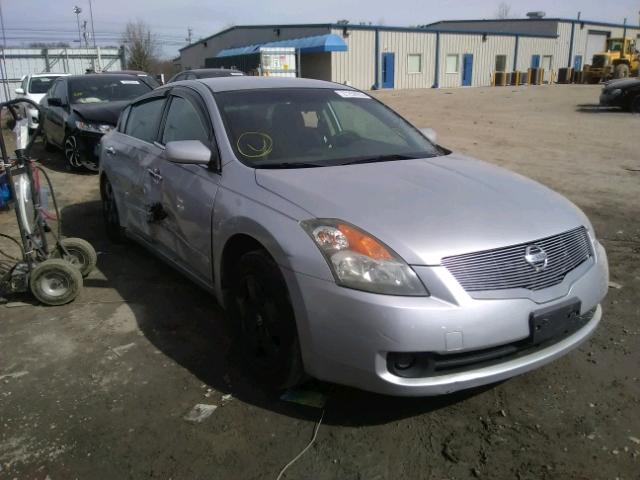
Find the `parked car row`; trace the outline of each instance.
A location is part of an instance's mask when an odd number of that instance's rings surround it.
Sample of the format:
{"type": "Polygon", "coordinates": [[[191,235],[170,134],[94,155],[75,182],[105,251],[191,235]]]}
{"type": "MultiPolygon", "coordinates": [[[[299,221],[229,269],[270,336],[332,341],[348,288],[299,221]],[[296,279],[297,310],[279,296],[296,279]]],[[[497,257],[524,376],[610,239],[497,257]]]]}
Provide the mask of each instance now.
{"type": "Polygon", "coordinates": [[[317,80],[243,77],[202,79],[171,83],[142,95],[123,110],[116,128],[103,137],[100,153],[100,189],[107,234],[117,242],[126,237],[141,243],[215,296],[236,325],[246,369],[256,382],[277,390],[297,384],[307,376],[392,395],[436,395],[499,381],[544,365],[576,348],[594,332],[602,317],[601,302],[608,289],[607,255],[585,214],[567,200],[534,181],[436,145],[432,132],[421,132],[376,99],[351,87],[317,80]]]}
{"type": "MultiPolygon", "coordinates": [[[[44,119],[40,118],[37,110],[32,108],[28,110],[29,129],[33,132],[41,121],[43,141],[47,149],[61,149],[70,168],[74,170],[81,169],[98,171],[98,147],[101,137],[115,127],[121,111],[131,100],[160,86],[159,82],[153,77],[142,71],[126,70],[77,75],[58,73],[34,74],[24,76],[20,87],[16,89],[16,94],[23,96],[41,104],[44,119]]],[[[173,77],[168,83],[189,79],[229,76],[243,76],[241,71],[227,69],[200,69],[184,71],[173,77]]]]}

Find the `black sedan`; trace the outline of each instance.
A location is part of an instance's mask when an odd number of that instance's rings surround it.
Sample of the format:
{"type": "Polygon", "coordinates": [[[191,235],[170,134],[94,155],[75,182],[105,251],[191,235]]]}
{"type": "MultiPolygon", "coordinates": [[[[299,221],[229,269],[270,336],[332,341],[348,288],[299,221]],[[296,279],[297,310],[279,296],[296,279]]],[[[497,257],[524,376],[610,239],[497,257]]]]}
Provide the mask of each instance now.
{"type": "Polygon", "coordinates": [[[604,87],[600,96],[600,105],[605,106],[611,106],[620,107],[635,113],[640,113],[640,79],[620,79],[607,82],[604,87]]]}
{"type": "Polygon", "coordinates": [[[133,99],[153,89],[134,75],[116,74],[88,74],[84,75],[60,77],[54,82],[41,102],[42,112],[42,131],[44,144],[46,149],[57,148],[62,149],[69,166],[73,169],[83,168],[94,171],[98,171],[98,158],[97,151],[101,137],[115,127],[121,110],[133,99]]]}
{"type": "Polygon", "coordinates": [[[183,80],[187,80],[222,77],[235,76],[244,76],[245,74],[239,70],[220,68],[205,68],[199,69],[186,70],[177,74],[165,83],[170,83],[183,80]]]}

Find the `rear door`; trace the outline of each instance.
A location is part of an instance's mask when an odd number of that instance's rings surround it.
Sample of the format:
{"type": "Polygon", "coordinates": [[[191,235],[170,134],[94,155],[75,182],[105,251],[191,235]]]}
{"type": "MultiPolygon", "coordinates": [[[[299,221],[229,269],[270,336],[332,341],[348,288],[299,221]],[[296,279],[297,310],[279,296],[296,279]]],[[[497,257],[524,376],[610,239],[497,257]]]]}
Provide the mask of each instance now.
{"type": "MultiPolygon", "coordinates": [[[[211,264],[212,214],[214,201],[218,188],[220,178],[215,165],[206,166],[177,164],[169,161],[163,155],[157,165],[160,182],[162,210],[166,216],[159,225],[163,232],[158,232],[158,241],[163,243],[165,249],[171,251],[176,261],[206,283],[212,283],[212,268],[211,264]]],[[[158,145],[164,148],[170,141],[191,140],[200,141],[212,150],[217,149],[210,118],[202,98],[193,90],[182,87],[172,89],[158,145]]]]}
{"type": "MultiPolygon", "coordinates": [[[[116,147],[115,155],[121,157],[121,176],[123,184],[125,204],[127,211],[123,220],[124,226],[148,241],[153,241],[156,236],[160,220],[157,214],[160,201],[159,179],[156,171],[159,158],[163,154],[163,149],[157,146],[156,142],[166,101],[166,90],[156,95],[151,96],[131,105],[124,129],[125,133],[121,138],[120,145],[116,147]]],[[[108,146],[104,144],[105,152],[108,146]]]]}

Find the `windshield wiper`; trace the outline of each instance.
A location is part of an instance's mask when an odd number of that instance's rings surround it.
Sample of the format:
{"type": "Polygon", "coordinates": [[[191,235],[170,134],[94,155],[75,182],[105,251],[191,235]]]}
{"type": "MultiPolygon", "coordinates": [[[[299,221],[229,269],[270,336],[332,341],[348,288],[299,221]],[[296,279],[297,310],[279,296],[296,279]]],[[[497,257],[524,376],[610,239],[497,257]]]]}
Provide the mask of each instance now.
{"type": "Polygon", "coordinates": [[[420,156],[415,156],[399,154],[389,154],[387,155],[381,155],[350,160],[345,161],[340,165],[348,165],[368,163],[372,163],[389,161],[398,160],[406,160],[424,158],[420,156]]]}
{"type": "Polygon", "coordinates": [[[254,166],[257,168],[266,169],[282,169],[305,168],[324,167],[328,165],[323,164],[303,162],[282,162],[278,163],[275,163],[259,165],[254,166]]]}

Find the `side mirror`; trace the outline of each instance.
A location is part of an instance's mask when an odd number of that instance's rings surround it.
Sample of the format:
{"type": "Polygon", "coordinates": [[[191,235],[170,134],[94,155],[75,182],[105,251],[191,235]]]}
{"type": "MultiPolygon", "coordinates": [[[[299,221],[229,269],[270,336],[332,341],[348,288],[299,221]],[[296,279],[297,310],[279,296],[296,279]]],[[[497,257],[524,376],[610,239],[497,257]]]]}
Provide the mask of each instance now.
{"type": "Polygon", "coordinates": [[[424,128],[420,129],[420,131],[430,142],[437,145],[437,135],[434,129],[430,128],[424,128]]]}
{"type": "Polygon", "coordinates": [[[23,88],[22,87],[18,87],[15,89],[15,93],[21,95],[25,94],[25,92],[23,88]]]}
{"type": "Polygon", "coordinates": [[[62,107],[64,106],[62,99],[58,97],[49,97],[47,101],[49,106],[53,106],[62,107]]]}
{"type": "Polygon", "coordinates": [[[182,164],[207,165],[212,161],[212,151],[199,140],[182,140],[168,142],[165,146],[166,155],[168,160],[175,163],[182,164]]]}

